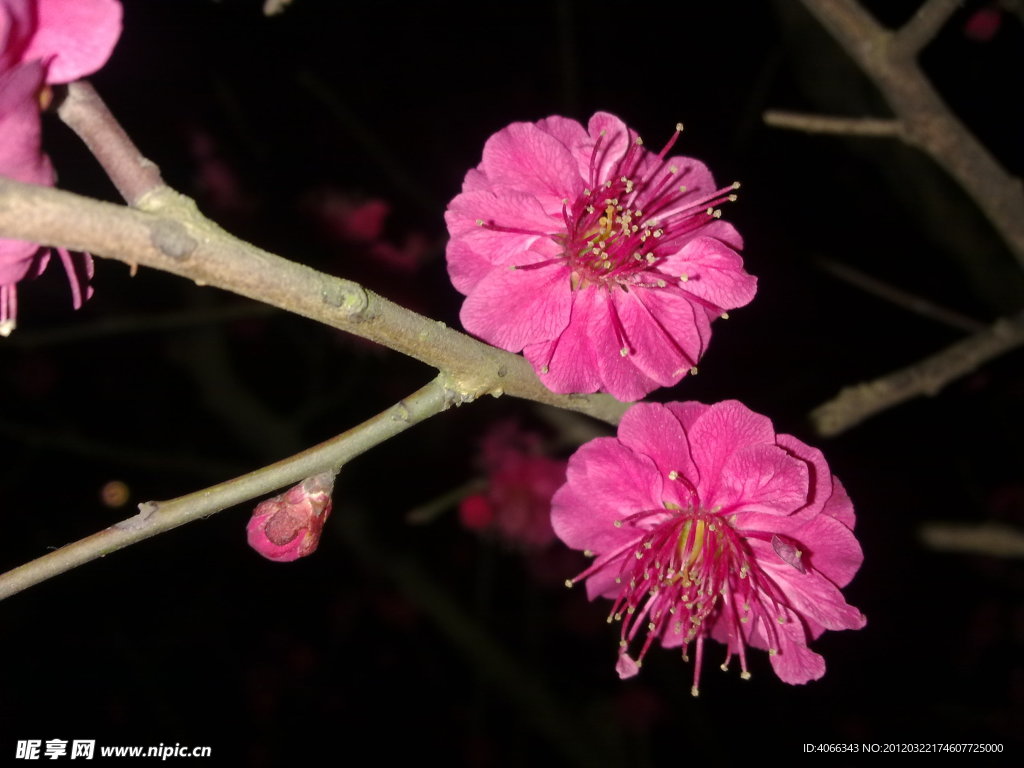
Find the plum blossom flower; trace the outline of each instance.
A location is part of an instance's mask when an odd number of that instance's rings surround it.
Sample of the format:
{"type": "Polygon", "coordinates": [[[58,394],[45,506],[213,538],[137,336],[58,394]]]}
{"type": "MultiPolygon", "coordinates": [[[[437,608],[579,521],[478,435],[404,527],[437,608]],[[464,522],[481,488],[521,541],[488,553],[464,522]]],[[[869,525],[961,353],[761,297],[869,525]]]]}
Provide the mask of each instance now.
{"type": "Polygon", "coordinates": [[[638,135],[612,114],[596,113],[586,126],[556,115],[534,123],[514,123],[490,137],[485,146],[481,164],[466,175],[461,193],[447,206],[446,219],[451,237],[447,249],[448,271],[455,287],[466,296],[459,316],[466,330],[503,349],[524,353],[549,389],[561,393],[606,391],[622,400],[637,400],[659,386],[672,386],[694,369],[710,339],[711,321],[752,300],[757,281],[742,269],[740,236],[714,206],[733,198],[738,183],[720,190],[705,165],[691,158],[669,155],[682,125],[658,154],[647,151],[638,135]]]}
{"type": "Polygon", "coordinates": [[[255,507],[247,527],[248,544],[266,558],[278,562],[288,562],[310,555],[317,549],[324,524],[332,509],[332,494],[336,472],[325,472],[306,479],[284,493],[263,501],[255,507]]]}
{"type": "Polygon", "coordinates": [[[482,492],[468,496],[461,503],[459,509],[460,522],[467,528],[493,534],[507,545],[526,552],[536,552],[546,548],[556,539],[550,521],[551,497],[565,480],[566,462],[543,455],[540,436],[535,433],[521,429],[513,423],[502,423],[495,426],[484,439],[482,447],[482,463],[487,474],[486,487],[482,492]]]}
{"type": "MultiPolygon", "coordinates": [[[[40,100],[48,98],[44,85],[65,83],[92,73],[106,62],[121,31],[121,7],[117,0],[0,0],[0,174],[20,181],[51,186],[56,182],[53,168],[40,147],[40,100]]],[[[0,335],[6,336],[13,330],[17,309],[16,283],[41,274],[48,262],[49,251],[29,242],[0,238],[0,335]]],[[[71,285],[73,303],[76,308],[92,293],[87,283],[92,274],[92,260],[85,254],[70,255],[65,249],[57,249],[71,285]]]]}
{"type": "Polygon", "coordinates": [[[807,646],[825,630],[860,629],[866,620],[840,593],[858,569],[864,557],[852,531],[855,520],[852,504],[838,479],[831,475],[821,453],[789,435],[776,434],[770,421],[733,400],[710,405],[695,402],[635,405],[624,415],[616,438],[599,438],[581,447],[569,462],[567,481],[551,500],[554,531],[566,544],[596,557],[591,566],[568,584],[585,580],[589,597],[613,599],[609,620],[622,622],[617,670],[622,678],[634,676],[655,639],[667,648],[680,647],[685,661],[692,646],[695,655],[692,693],[697,696],[705,643],[709,637],[727,646],[723,669],[738,655],[742,678],[748,678],[746,647],[767,649],[775,673],[786,683],[801,684],[824,675],[824,659],[807,646]]]}

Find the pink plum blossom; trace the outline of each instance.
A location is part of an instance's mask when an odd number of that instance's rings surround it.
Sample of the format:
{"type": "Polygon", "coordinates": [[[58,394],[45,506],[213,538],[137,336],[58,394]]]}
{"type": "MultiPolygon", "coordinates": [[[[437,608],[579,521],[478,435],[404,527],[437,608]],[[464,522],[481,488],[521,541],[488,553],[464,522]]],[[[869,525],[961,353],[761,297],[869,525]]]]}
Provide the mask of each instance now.
{"type": "Polygon", "coordinates": [[[286,562],[310,555],[317,549],[324,524],[332,509],[332,494],[336,472],[327,472],[310,477],[294,486],[284,493],[264,501],[255,507],[247,527],[248,544],[266,558],[278,562],[286,562]]]}
{"type": "MultiPolygon", "coordinates": [[[[105,63],[121,31],[121,5],[115,0],[0,0],[0,174],[20,181],[50,186],[55,183],[55,174],[40,145],[40,101],[46,97],[45,85],[65,83],[92,73],[105,63]]],[[[8,335],[13,328],[17,310],[16,284],[22,280],[40,275],[48,263],[49,251],[24,241],[0,239],[0,335],[8,335]]],[[[69,278],[74,306],[78,307],[92,293],[87,283],[92,274],[92,261],[87,255],[72,255],[62,249],[57,250],[69,278]]]]}
{"type": "Polygon", "coordinates": [[[726,645],[723,669],[737,655],[743,678],[748,678],[746,647],[767,649],[776,675],[786,683],[801,684],[821,677],[825,671],[824,659],[807,646],[825,630],[858,629],[865,625],[863,614],[846,602],[840,590],[852,579],[864,558],[853,532],[854,510],[842,485],[830,472],[821,453],[789,435],[775,433],[772,423],[734,400],[708,405],[695,402],[635,405],[624,415],[616,438],[599,438],[583,445],[569,461],[567,480],[551,500],[554,531],[566,544],[595,558],[591,566],[569,583],[585,580],[589,597],[613,599],[609,620],[622,622],[617,670],[622,678],[636,674],[651,644],[658,639],[665,648],[681,647],[684,661],[693,647],[695,668],[692,692],[696,696],[707,637],[726,645]]]}
{"type": "Polygon", "coordinates": [[[514,423],[499,423],[489,432],[482,444],[482,463],[487,474],[485,491],[466,497],[459,506],[459,519],[467,528],[493,534],[504,543],[526,552],[536,552],[549,546],[556,539],[550,522],[551,497],[565,480],[566,462],[543,455],[540,435],[519,428],[514,423]]]}
{"type": "Polygon", "coordinates": [[[719,219],[718,204],[734,198],[735,184],[720,190],[705,165],[689,157],[668,156],[682,126],[657,155],[645,149],[638,135],[612,114],[596,113],[586,126],[558,115],[533,123],[514,123],[492,136],[485,145],[481,164],[466,175],[461,193],[450,202],[445,216],[451,237],[447,249],[448,271],[455,287],[466,296],[460,315],[464,328],[488,342],[515,353],[521,350],[550,389],[560,393],[605,391],[622,400],[637,400],[660,386],[672,386],[694,369],[710,339],[711,321],[752,300],[757,280],[745,272],[738,252],[743,242],[733,226],[719,219]]]}

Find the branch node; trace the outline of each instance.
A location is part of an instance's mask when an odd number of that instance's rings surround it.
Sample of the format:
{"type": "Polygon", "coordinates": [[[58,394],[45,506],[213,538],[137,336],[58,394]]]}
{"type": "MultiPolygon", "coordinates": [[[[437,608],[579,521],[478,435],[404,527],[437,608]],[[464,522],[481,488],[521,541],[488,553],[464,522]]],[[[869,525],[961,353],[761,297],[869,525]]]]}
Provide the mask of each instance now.
{"type": "Polygon", "coordinates": [[[331,280],[325,285],[321,294],[322,301],[326,305],[341,310],[350,320],[361,320],[369,305],[369,298],[365,290],[358,283],[342,280],[331,280]]]}
{"type": "Polygon", "coordinates": [[[158,512],[160,508],[160,504],[155,501],[142,502],[138,505],[139,513],[114,525],[114,528],[127,531],[137,531],[146,527],[149,523],[150,518],[158,512]]]}
{"type": "Polygon", "coordinates": [[[177,261],[182,261],[186,259],[195,251],[198,246],[197,240],[191,236],[183,225],[176,221],[165,219],[160,219],[149,225],[151,242],[160,252],[177,261]]]}

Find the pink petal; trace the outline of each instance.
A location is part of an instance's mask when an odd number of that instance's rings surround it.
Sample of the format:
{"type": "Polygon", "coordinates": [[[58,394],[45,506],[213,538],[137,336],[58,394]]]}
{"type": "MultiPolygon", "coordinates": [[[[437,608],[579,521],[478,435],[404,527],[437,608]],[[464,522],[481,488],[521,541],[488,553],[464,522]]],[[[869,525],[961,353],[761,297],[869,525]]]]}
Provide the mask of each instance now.
{"type": "Polygon", "coordinates": [[[837,477],[832,476],[832,494],[825,503],[822,513],[839,521],[852,531],[855,526],[855,516],[852,503],[844,487],[837,477]]]}
{"type": "Polygon", "coordinates": [[[522,350],[524,346],[557,338],[568,325],[573,298],[565,265],[555,263],[534,269],[502,267],[492,270],[477,284],[464,303],[460,315],[463,326],[471,333],[501,348],[514,352],[522,350]]]}
{"type": "Polygon", "coordinates": [[[555,340],[524,346],[524,355],[531,363],[545,386],[557,393],[595,393],[601,386],[596,359],[589,337],[595,290],[574,291],[569,323],[564,330],[555,340]]]}
{"type": "Polygon", "coordinates": [[[52,186],[56,177],[48,158],[42,154],[40,143],[41,127],[37,94],[42,84],[43,68],[39,62],[34,61],[0,74],[0,136],[5,137],[0,143],[0,174],[24,182],[52,186]]]}
{"type": "Polygon", "coordinates": [[[787,622],[777,628],[780,642],[776,653],[770,656],[771,666],[782,681],[791,684],[803,684],[821,678],[825,672],[825,663],[822,656],[810,650],[806,644],[806,637],[797,617],[788,611],[787,622]]]}
{"type": "Polygon", "coordinates": [[[48,63],[46,81],[52,84],[64,83],[79,79],[93,73],[106,63],[121,32],[122,8],[117,0],[38,0],[38,28],[23,56],[24,60],[41,59],[48,63]]]}
{"type": "Polygon", "coordinates": [[[446,255],[449,276],[455,288],[463,294],[469,294],[484,277],[495,269],[491,261],[483,256],[469,243],[462,238],[451,238],[448,243],[446,249],[446,255]]]}
{"type": "Polygon", "coordinates": [[[863,563],[863,552],[855,536],[841,521],[821,514],[793,532],[792,536],[799,541],[805,551],[804,560],[839,587],[846,586],[863,563]]]}
{"type": "Polygon", "coordinates": [[[755,413],[739,402],[732,400],[714,404],[692,424],[689,434],[695,462],[701,474],[699,487],[702,497],[715,497],[723,467],[731,454],[744,447],[761,443],[775,444],[775,432],[770,420],[766,417],[755,413]]]}
{"type": "Polygon", "coordinates": [[[705,318],[696,314],[693,307],[680,293],[671,288],[657,289],[634,287],[628,292],[616,291],[611,294],[612,302],[625,330],[626,340],[630,348],[629,361],[646,376],[664,386],[673,386],[696,365],[704,346],[700,331],[707,325],[705,318]]]}
{"type": "Polygon", "coordinates": [[[689,432],[696,420],[713,407],[696,401],[687,401],[685,402],[671,402],[664,405],[679,422],[685,432],[689,432]]]}
{"type": "MultiPolygon", "coordinates": [[[[696,478],[697,471],[691,457],[689,440],[682,426],[665,405],[649,403],[637,403],[628,410],[621,420],[618,431],[619,440],[638,454],[646,455],[654,461],[660,472],[667,477],[673,471],[688,479],[696,478]]],[[[668,482],[665,489],[665,500],[685,507],[690,501],[684,487],[680,484],[668,482]]]]}
{"type": "Polygon", "coordinates": [[[583,184],[568,148],[558,139],[531,123],[514,123],[490,137],[485,145],[479,170],[484,173],[492,184],[529,191],[537,196],[548,210],[565,198],[574,199],[582,190],[583,184]]]}
{"type": "MultiPolygon", "coordinates": [[[[600,288],[592,288],[594,298],[589,325],[589,335],[602,384],[602,389],[623,402],[640,400],[660,384],[637,367],[629,357],[620,354],[624,344],[628,344],[628,339],[624,336],[626,329],[616,310],[616,304],[607,291],[600,288]]],[[[636,328],[637,332],[642,335],[643,329],[636,328]]],[[[649,320],[644,329],[650,329],[649,320]]]]}
{"type": "MultiPolygon", "coordinates": [[[[482,232],[484,237],[502,237],[493,248],[510,252],[527,250],[537,240],[564,229],[563,223],[546,212],[535,195],[510,189],[488,190],[460,193],[449,204],[445,216],[450,233],[455,238],[482,232]],[[491,223],[502,227],[526,230],[528,234],[520,234],[494,231],[481,226],[480,221],[491,223]],[[508,237],[519,239],[504,242],[508,237]]],[[[495,256],[489,249],[483,252],[496,264],[506,263],[508,255],[495,256]]]]}
{"type": "Polygon", "coordinates": [[[596,162],[598,181],[608,179],[613,173],[617,165],[636,138],[636,133],[630,130],[621,119],[609,113],[599,112],[593,115],[588,123],[587,129],[589,140],[575,147],[574,152],[582,177],[590,183],[590,166],[593,158],[596,162]],[[595,147],[597,154],[595,158],[595,147]]]}
{"type": "Polygon", "coordinates": [[[753,511],[775,516],[788,516],[806,504],[808,489],[808,472],[806,464],[795,459],[784,450],[774,445],[757,444],[736,449],[722,464],[716,495],[704,499],[705,504],[712,506],[739,507],[736,526],[741,529],[757,527],[746,517],[753,511]]]}
{"type": "Polygon", "coordinates": [[[559,538],[572,548],[602,553],[616,549],[640,537],[637,529],[625,524],[616,527],[615,522],[641,511],[661,508],[662,479],[653,462],[648,458],[636,454],[613,438],[598,438],[580,448],[569,460],[566,483],[555,494],[552,500],[552,525],[559,538]]]}
{"type": "MultiPolygon", "coordinates": [[[[806,504],[799,514],[801,518],[808,519],[820,513],[831,496],[833,491],[832,476],[823,455],[820,450],[809,446],[791,435],[781,434],[777,436],[777,443],[792,454],[796,458],[807,463],[810,472],[809,477],[809,485],[806,504]]],[[[852,514],[852,505],[849,512],[852,514]]]]}
{"type": "Polygon", "coordinates": [[[752,300],[756,291],[757,279],[744,271],[742,259],[736,252],[715,238],[699,237],[687,243],[678,253],[667,257],[659,266],[659,270],[678,280],[683,274],[688,279],[679,284],[682,290],[724,309],[730,309],[744,306],[752,300]]]}
{"type": "Polygon", "coordinates": [[[639,673],[639,665],[627,653],[623,652],[619,654],[616,664],[616,671],[620,679],[627,679],[633,677],[639,673]]]}
{"type": "Polygon", "coordinates": [[[862,628],[867,623],[860,611],[847,604],[839,589],[813,567],[802,573],[783,561],[767,542],[748,541],[757,556],[759,566],[781,589],[786,599],[786,604],[797,613],[810,619],[827,629],[837,630],[862,628]]]}
{"type": "MultiPolygon", "coordinates": [[[[552,116],[541,120],[535,123],[539,129],[555,138],[568,149],[588,141],[588,134],[580,123],[571,119],[559,116],[552,116]]],[[[580,178],[585,178],[585,173],[580,173],[580,178]]]]}
{"type": "Polygon", "coordinates": [[[23,54],[36,28],[36,12],[34,0],[3,0],[0,4],[0,72],[6,72],[25,60],[23,54]]]}

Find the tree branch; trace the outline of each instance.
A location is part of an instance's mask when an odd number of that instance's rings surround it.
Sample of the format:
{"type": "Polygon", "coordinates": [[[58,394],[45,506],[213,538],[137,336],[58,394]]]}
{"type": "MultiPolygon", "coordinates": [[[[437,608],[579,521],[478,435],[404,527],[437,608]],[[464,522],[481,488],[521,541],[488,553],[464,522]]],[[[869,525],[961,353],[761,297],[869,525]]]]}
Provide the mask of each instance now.
{"type": "Polygon", "coordinates": [[[103,167],[124,199],[132,206],[137,206],[145,195],[165,185],[157,165],[143,156],[134,144],[92,86],[86,80],[68,83],[66,93],[57,110],[58,115],[83,141],[103,167]]]}
{"type": "Polygon", "coordinates": [[[950,382],[974,370],[989,360],[1024,344],[1024,311],[1010,318],[1001,319],[989,328],[957,343],[934,355],[876,380],[844,388],[837,397],[815,408],[810,415],[817,432],[824,436],[834,436],[858,424],[878,412],[921,395],[934,395],[950,382]]]}
{"type": "Polygon", "coordinates": [[[769,110],[763,113],[764,122],[771,127],[804,131],[808,133],[821,133],[841,135],[873,137],[902,137],[903,133],[902,125],[898,120],[875,118],[851,118],[800,113],[781,110],[769,110]]]}
{"type": "Polygon", "coordinates": [[[1005,171],[986,149],[954,115],[918,67],[915,56],[938,30],[957,4],[951,0],[929,0],[902,30],[895,34],[877,23],[855,0],[803,0],[804,4],[877,86],[903,128],[902,136],[906,142],[923,150],[951,175],[975,201],[1020,263],[1024,267],[1024,185],[1005,171]]]}
{"type": "Polygon", "coordinates": [[[923,524],[918,531],[922,540],[929,548],[938,551],[958,552],[1008,558],[1024,558],[1024,533],[1017,529],[994,523],[975,525],[933,522],[923,524]]]}
{"type": "Polygon", "coordinates": [[[908,57],[914,57],[925,47],[930,43],[961,4],[961,0],[926,0],[919,8],[907,23],[899,30],[894,41],[894,47],[898,48],[901,55],[908,57]]]}
{"type": "Polygon", "coordinates": [[[138,514],[88,537],[68,545],[0,575],[0,600],[81,565],[156,535],[297,482],[316,473],[334,470],[373,447],[459,402],[461,394],[450,387],[450,381],[443,374],[429,384],[380,414],[334,438],[274,464],[202,490],[167,501],[151,501],[140,504],[138,514]]]}
{"type": "Polygon", "coordinates": [[[235,238],[198,212],[193,201],[162,185],[138,201],[139,210],[97,201],[59,190],[0,178],[0,236],[57,246],[158,269],[193,280],[197,285],[215,286],[300,315],[368,339],[412,357],[447,373],[463,401],[505,394],[576,411],[616,424],[628,406],[606,395],[557,395],[544,387],[525,358],[495,348],[395,304],[351,281],[337,278],[287,260],[235,238]]]}
{"type": "Polygon", "coordinates": [[[816,264],[827,273],[864,291],[909,311],[936,322],[971,333],[986,329],[987,325],[972,318],[937,304],[925,298],[887,283],[841,262],[824,258],[816,264]]]}

